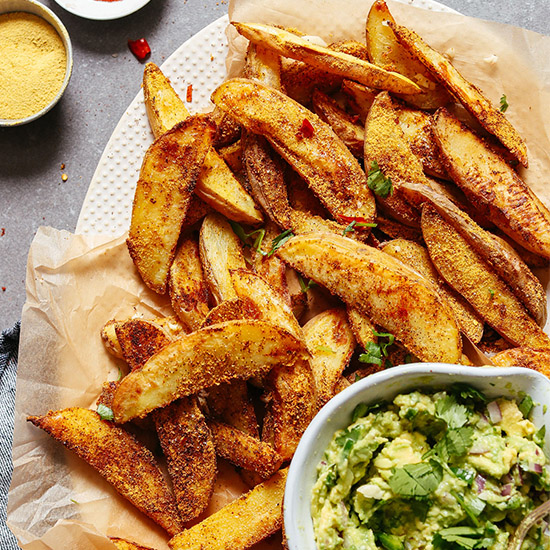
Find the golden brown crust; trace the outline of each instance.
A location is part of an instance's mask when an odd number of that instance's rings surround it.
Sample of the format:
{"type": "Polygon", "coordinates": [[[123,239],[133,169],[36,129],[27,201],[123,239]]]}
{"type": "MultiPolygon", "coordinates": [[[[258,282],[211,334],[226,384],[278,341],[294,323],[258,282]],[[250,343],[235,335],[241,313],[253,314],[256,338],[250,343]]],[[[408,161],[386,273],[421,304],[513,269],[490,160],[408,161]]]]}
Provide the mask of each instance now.
{"type": "Polygon", "coordinates": [[[529,368],[539,372],[550,378],[550,349],[517,348],[506,350],[501,352],[492,357],[493,364],[500,367],[510,367],[515,366],[529,368]]]}
{"type": "Polygon", "coordinates": [[[115,537],[109,537],[118,550],[154,550],[150,548],[142,546],[130,541],[123,539],[115,537]]]}
{"type": "Polygon", "coordinates": [[[107,421],[103,421],[95,411],[77,407],[56,411],[50,411],[46,416],[31,416],[26,419],[45,431],[93,467],[123,496],[172,535],[181,531],[182,526],[173,496],[170,492],[159,467],[150,451],[126,431],[107,421]]]}
{"type": "Polygon", "coordinates": [[[167,461],[168,469],[181,519],[185,523],[199,516],[208,505],[212,494],[217,473],[216,456],[212,434],[206,420],[198,407],[194,397],[186,397],[154,413],[154,419],[160,443],[167,461]]]}
{"type": "Polygon", "coordinates": [[[248,46],[243,74],[244,78],[255,80],[265,85],[281,91],[281,61],[280,56],[276,53],[259,45],[250,42],[248,46]]]}

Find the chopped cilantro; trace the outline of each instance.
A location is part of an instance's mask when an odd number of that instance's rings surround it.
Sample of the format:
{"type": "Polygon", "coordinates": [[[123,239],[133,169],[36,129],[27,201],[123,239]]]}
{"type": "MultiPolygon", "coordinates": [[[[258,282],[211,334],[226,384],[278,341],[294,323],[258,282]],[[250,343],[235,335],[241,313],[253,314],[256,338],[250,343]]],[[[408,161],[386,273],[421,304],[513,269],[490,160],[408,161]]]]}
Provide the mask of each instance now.
{"type": "Polygon", "coordinates": [[[383,355],[387,357],[388,354],[387,349],[388,347],[394,344],[395,340],[395,336],[389,333],[380,333],[376,331],[373,328],[373,334],[375,337],[382,338],[387,338],[389,342],[384,342],[380,343],[380,347],[382,351],[383,355]]]}
{"type": "Polygon", "coordinates": [[[449,428],[460,428],[466,424],[470,415],[468,409],[463,405],[459,404],[454,396],[450,395],[438,400],[435,405],[436,415],[440,419],[444,420],[449,428]]]}
{"type": "Polygon", "coordinates": [[[503,94],[500,99],[500,111],[504,113],[508,109],[509,105],[505,94],[503,94]]]}
{"type": "Polygon", "coordinates": [[[493,289],[489,289],[489,291],[491,298],[494,298],[495,294],[495,290],[493,289]]]}
{"type": "Polygon", "coordinates": [[[117,381],[118,381],[122,380],[123,376],[123,372],[121,368],[119,366],[118,369],[118,376],[117,381]]]}
{"type": "Polygon", "coordinates": [[[521,401],[518,407],[524,418],[528,418],[531,411],[534,405],[532,398],[528,395],[525,395],[521,401]]]}
{"type": "Polygon", "coordinates": [[[347,458],[352,448],[359,438],[362,430],[360,426],[356,426],[351,429],[347,429],[341,434],[336,438],[336,443],[342,447],[342,453],[344,458],[347,458]]]}
{"type": "Polygon", "coordinates": [[[393,492],[404,497],[415,498],[425,497],[432,493],[438,486],[443,477],[443,471],[441,465],[431,459],[429,462],[422,462],[415,464],[408,464],[402,467],[394,468],[388,482],[393,492]]]}
{"type": "Polygon", "coordinates": [[[385,199],[389,195],[393,194],[393,185],[391,179],[384,176],[379,167],[377,161],[373,160],[370,168],[368,172],[367,185],[375,194],[385,199]]]}
{"type": "Polygon", "coordinates": [[[463,495],[460,494],[454,490],[451,490],[451,493],[457,501],[468,517],[475,527],[479,527],[480,523],[478,517],[483,511],[485,507],[485,503],[480,499],[476,497],[472,497],[467,502],[463,495]]]}
{"type": "Polygon", "coordinates": [[[384,401],[378,402],[371,405],[368,405],[364,403],[359,403],[354,409],[352,415],[352,423],[355,423],[358,418],[364,417],[371,412],[375,412],[379,410],[388,404],[384,401]]]}
{"type": "Polygon", "coordinates": [[[294,234],[291,229],[287,229],[272,240],[272,247],[267,256],[269,257],[273,255],[278,248],[279,248],[291,238],[295,235],[294,234]]]}
{"type": "Polygon", "coordinates": [[[327,489],[327,491],[330,491],[336,484],[337,480],[337,476],[335,472],[334,471],[334,466],[332,466],[330,470],[329,470],[325,479],[325,485],[327,489]]]}
{"type": "Polygon", "coordinates": [[[404,416],[406,420],[413,420],[418,414],[419,413],[418,409],[414,408],[408,408],[404,416]]]}
{"type": "Polygon", "coordinates": [[[486,403],[488,400],[484,394],[472,386],[468,384],[464,383],[455,383],[451,388],[451,393],[456,397],[458,401],[466,404],[477,403],[486,403]]]}
{"type": "Polygon", "coordinates": [[[489,522],[483,527],[476,527],[460,526],[443,529],[436,533],[433,540],[433,545],[436,550],[460,550],[464,549],[468,550],[473,549],[490,548],[494,543],[497,530],[495,526],[489,522]]]}
{"type": "Polygon", "coordinates": [[[111,408],[110,408],[103,404],[99,404],[97,408],[97,412],[102,420],[108,420],[112,421],[114,418],[114,414],[111,408]]]}
{"type": "Polygon", "coordinates": [[[365,363],[374,364],[380,366],[382,365],[382,351],[379,345],[374,342],[368,341],[365,349],[365,353],[359,355],[358,361],[365,363]]]}
{"type": "Polygon", "coordinates": [[[454,429],[448,429],[440,440],[433,448],[433,453],[437,455],[442,461],[447,462],[453,457],[460,457],[465,455],[471,447],[473,434],[474,431],[472,427],[467,426],[454,429]]]}
{"type": "Polygon", "coordinates": [[[261,250],[262,243],[265,236],[266,230],[262,228],[260,229],[254,230],[249,233],[246,233],[243,227],[238,223],[230,220],[229,222],[231,226],[233,231],[239,238],[242,242],[244,246],[251,247],[259,253],[266,256],[266,253],[261,250]],[[248,240],[254,238],[252,245],[248,240]]]}
{"type": "Polygon", "coordinates": [[[305,294],[307,293],[310,288],[314,287],[317,283],[311,279],[309,281],[306,285],[305,281],[299,273],[298,275],[298,280],[300,285],[301,291],[305,294]]]}
{"type": "Polygon", "coordinates": [[[475,470],[457,467],[451,467],[452,473],[458,478],[466,482],[470,486],[473,482],[477,474],[475,470]]]}
{"type": "Polygon", "coordinates": [[[377,223],[358,222],[354,219],[343,231],[343,236],[347,236],[347,233],[355,231],[356,226],[357,227],[367,227],[372,228],[377,227],[377,223]]]}
{"type": "Polygon", "coordinates": [[[315,350],[316,351],[324,352],[333,354],[336,353],[333,349],[327,346],[321,345],[320,345],[316,347],[315,350]]]}

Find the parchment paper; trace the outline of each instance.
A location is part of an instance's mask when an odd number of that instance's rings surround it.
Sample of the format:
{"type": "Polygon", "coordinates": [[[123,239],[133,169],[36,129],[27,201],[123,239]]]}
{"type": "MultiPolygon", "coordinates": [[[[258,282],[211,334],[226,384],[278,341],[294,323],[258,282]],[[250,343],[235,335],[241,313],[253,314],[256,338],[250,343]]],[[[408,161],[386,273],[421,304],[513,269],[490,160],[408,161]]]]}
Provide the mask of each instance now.
{"type": "MultiPolygon", "coordinates": [[[[130,539],[161,550],[166,548],[167,536],[154,524],[119,496],[98,474],[39,430],[26,422],[26,416],[69,406],[93,406],[104,380],[118,378],[119,368],[126,368],[106,352],[100,339],[100,328],[110,319],[142,314],[148,318],[172,313],[167,300],[148,290],[141,282],[128,255],[123,237],[112,239],[101,236],[79,236],[49,228],[40,228],[30,248],[27,275],[27,301],[23,310],[13,453],[14,471],[9,497],[8,522],[25,550],[114,549],[104,534],[130,539]]],[[[526,139],[529,151],[530,169],[521,173],[543,200],[550,206],[550,190],[546,185],[546,174],[550,173],[549,141],[550,115],[545,107],[550,103],[550,70],[546,67],[550,54],[550,38],[512,27],[443,13],[428,12],[392,2],[390,7],[397,21],[419,32],[429,43],[450,56],[459,70],[482,89],[497,105],[502,94],[506,94],[510,106],[506,114],[526,139]]],[[[299,28],[309,34],[320,36],[329,42],[351,37],[363,41],[365,19],[371,0],[234,0],[230,5],[230,19],[263,22],[299,28]]],[[[239,479],[226,473],[228,481],[218,487],[213,508],[219,507],[244,488],[239,479]]],[[[234,32],[229,28],[230,50],[228,61],[229,74],[237,75],[246,40],[233,40],[234,32]]]]}

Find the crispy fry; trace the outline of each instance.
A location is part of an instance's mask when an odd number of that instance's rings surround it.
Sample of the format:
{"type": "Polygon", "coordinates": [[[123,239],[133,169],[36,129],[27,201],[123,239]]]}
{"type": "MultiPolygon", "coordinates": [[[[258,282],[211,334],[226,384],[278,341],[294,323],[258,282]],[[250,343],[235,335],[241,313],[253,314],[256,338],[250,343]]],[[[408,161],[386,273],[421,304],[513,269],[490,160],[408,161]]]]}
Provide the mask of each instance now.
{"type": "Polygon", "coordinates": [[[409,79],[396,73],[384,70],[347,53],[339,52],[317,45],[289,32],[279,28],[260,24],[232,22],[238,32],[253,42],[277,52],[278,54],[305,62],[319,69],[341,76],[355,80],[371,87],[385,89],[389,91],[414,94],[419,92],[420,88],[409,79]]]}
{"type": "Polygon", "coordinates": [[[194,394],[198,391],[236,378],[247,379],[258,374],[265,374],[275,365],[292,364],[303,356],[302,345],[297,339],[281,329],[261,321],[230,321],[201,329],[173,342],[151,358],[142,368],[131,373],[122,380],[114,398],[113,411],[117,422],[125,422],[137,417],[142,417],[152,410],[164,406],[178,398],[194,394]]]}
{"type": "Polygon", "coordinates": [[[364,153],[364,128],[357,123],[354,117],[348,114],[342,109],[338,105],[334,100],[318,90],[314,90],[312,102],[315,113],[325,122],[330,125],[336,134],[357,158],[362,158],[364,153]]]}
{"type": "Polygon", "coordinates": [[[312,357],[310,361],[315,382],[318,410],[336,394],[336,386],[340,380],[342,373],[349,363],[355,347],[355,339],[347,320],[346,311],[342,309],[327,310],[308,321],[303,328],[305,340],[309,351],[312,357]]]}
{"type": "Polygon", "coordinates": [[[447,300],[450,307],[455,315],[461,330],[473,343],[479,343],[483,334],[483,321],[464,298],[445,283],[432,264],[427,250],[419,244],[403,239],[396,239],[382,245],[382,250],[398,259],[416,271],[438,288],[443,298],[447,300]]]}
{"type": "Polygon", "coordinates": [[[547,268],[550,264],[550,260],[534,253],[526,249],[516,242],[510,237],[495,227],[494,229],[490,230],[494,237],[505,243],[511,247],[514,251],[529,268],[547,268]]]}
{"type": "Polygon", "coordinates": [[[235,465],[241,468],[258,473],[264,479],[271,477],[280,467],[282,463],[282,459],[271,446],[248,434],[227,424],[211,420],[209,426],[212,432],[217,453],[219,456],[228,460],[235,465]]]}
{"type": "Polygon", "coordinates": [[[347,238],[329,234],[314,233],[295,237],[285,243],[277,252],[279,256],[293,267],[324,286],[333,293],[338,295],[347,303],[366,313],[375,322],[393,334],[413,353],[425,361],[434,361],[454,363],[461,357],[461,346],[459,330],[449,306],[441,300],[436,291],[412,270],[385,253],[347,238]]]}
{"type": "Polygon", "coordinates": [[[215,126],[209,118],[203,115],[198,115],[187,119],[163,135],[152,144],[145,155],[135,193],[131,222],[127,243],[130,254],[144,282],[155,292],[163,294],[166,290],[170,266],[173,260],[181,227],[191,200],[197,177],[215,132],[215,126]]]}
{"type": "Polygon", "coordinates": [[[366,349],[369,342],[377,343],[377,337],[373,334],[376,328],[374,323],[370,319],[369,317],[354,307],[348,306],[346,309],[349,324],[357,342],[362,349],[366,349]]]}
{"type": "Polygon", "coordinates": [[[209,503],[212,494],[217,473],[216,456],[212,433],[203,415],[198,407],[194,397],[184,397],[171,405],[154,412],[154,419],[160,443],[167,461],[168,470],[171,480],[180,516],[184,523],[193,519],[202,513],[209,503]]]}
{"type": "Polygon", "coordinates": [[[500,141],[515,157],[523,166],[528,167],[527,149],[524,141],[502,112],[487,99],[478,88],[466,80],[445,57],[430,47],[413,31],[391,22],[389,24],[400,44],[410,53],[425,65],[432,74],[436,78],[446,87],[479,122],[488,132],[496,136],[500,141]]]}
{"type": "Polygon", "coordinates": [[[233,79],[222,84],[212,95],[212,101],[229,112],[251,132],[264,134],[279,154],[289,162],[300,174],[334,217],[357,218],[369,222],[373,221],[375,210],[374,199],[366,184],[366,176],[354,157],[335,135],[331,129],[315,115],[291,99],[277,91],[253,82],[240,79],[233,79]]]}
{"type": "MultiPolygon", "coordinates": [[[[263,217],[251,198],[220,157],[216,151],[212,149],[206,155],[203,166],[199,175],[195,191],[198,197],[214,208],[233,220],[253,224],[261,222],[263,217]]],[[[169,81],[155,64],[149,62],[144,69],[143,87],[146,106],[149,120],[156,139],[172,128],[175,124],[188,118],[190,114],[185,105],[173,89],[169,81]]]]}
{"type": "Polygon", "coordinates": [[[222,148],[218,151],[220,156],[229,167],[234,173],[238,173],[242,171],[242,141],[241,139],[227,146],[222,148]]]}
{"type": "Polygon", "coordinates": [[[170,269],[169,286],[169,293],[172,306],[179,318],[191,331],[199,328],[208,314],[209,310],[209,293],[200,261],[199,246],[194,235],[190,234],[181,238],[176,255],[170,269]]]}
{"type": "Polygon", "coordinates": [[[200,257],[202,265],[210,291],[218,304],[226,300],[230,300],[237,297],[232,285],[229,273],[230,269],[246,268],[245,262],[240,241],[225,218],[218,214],[211,214],[205,218],[201,227],[199,243],[200,249],[200,257]]]}
{"type": "Polygon", "coordinates": [[[261,314],[258,308],[250,301],[242,300],[239,298],[234,298],[222,302],[210,310],[201,327],[202,328],[228,321],[246,319],[260,319],[261,314]]]}
{"type": "Polygon", "coordinates": [[[423,235],[432,261],[447,283],[463,296],[485,320],[500,334],[515,345],[540,348],[550,346],[550,339],[528,314],[521,303],[505,283],[480,257],[468,242],[429,205],[423,207],[422,224],[423,235]]]}
{"type": "Polygon", "coordinates": [[[232,118],[221,110],[215,108],[213,115],[214,119],[218,125],[218,129],[213,146],[217,149],[228,146],[240,139],[242,130],[241,126],[232,118]]]}
{"type": "Polygon", "coordinates": [[[107,322],[103,327],[101,331],[101,336],[106,349],[112,355],[117,358],[122,359],[123,357],[122,350],[116,334],[116,327],[119,322],[113,319],[107,322]]]}
{"type": "Polygon", "coordinates": [[[537,371],[550,378],[550,349],[515,348],[500,352],[492,357],[493,364],[499,367],[510,367],[515,366],[529,368],[537,371]]]}
{"type": "Polygon", "coordinates": [[[190,529],[184,531],[170,540],[169,544],[172,550],[244,550],[279,530],[282,524],[282,503],[287,469],[278,472],[268,480],[190,529]]]}
{"type": "Polygon", "coordinates": [[[243,75],[246,78],[257,81],[265,85],[281,91],[281,58],[273,51],[256,44],[250,42],[248,46],[243,75]]]}
{"type": "Polygon", "coordinates": [[[153,550],[153,549],[139,545],[133,542],[118,538],[114,537],[109,537],[118,550],[153,550]]]}
{"type": "Polygon", "coordinates": [[[498,227],[521,245],[535,253],[550,259],[550,212],[510,166],[479,137],[443,108],[435,114],[434,132],[447,168],[453,179],[462,189],[468,198],[498,227]]]}
{"type": "Polygon", "coordinates": [[[388,26],[388,22],[395,22],[384,0],[377,0],[372,6],[369,12],[366,23],[366,38],[370,61],[375,64],[385,69],[395,71],[409,78],[419,86],[422,91],[418,94],[401,96],[404,100],[421,109],[435,109],[444,105],[450,101],[450,96],[424,66],[417,60],[411,57],[407,51],[400,45],[392,31],[388,26]]]}
{"type": "Polygon", "coordinates": [[[129,433],[107,421],[103,421],[95,411],[77,407],[56,411],[50,411],[46,416],[31,416],[26,419],[45,431],[79,456],[95,469],[123,496],[144,513],[164,528],[169,534],[173,535],[181,531],[182,527],[174,499],[151,452],[129,433]]]}
{"type": "Polygon", "coordinates": [[[352,109],[354,111],[358,114],[363,124],[364,124],[371,106],[378,92],[378,91],[369,88],[355,81],[344,79],[341,88],[344,93],[348,96],[348,103],[352,109]]]}

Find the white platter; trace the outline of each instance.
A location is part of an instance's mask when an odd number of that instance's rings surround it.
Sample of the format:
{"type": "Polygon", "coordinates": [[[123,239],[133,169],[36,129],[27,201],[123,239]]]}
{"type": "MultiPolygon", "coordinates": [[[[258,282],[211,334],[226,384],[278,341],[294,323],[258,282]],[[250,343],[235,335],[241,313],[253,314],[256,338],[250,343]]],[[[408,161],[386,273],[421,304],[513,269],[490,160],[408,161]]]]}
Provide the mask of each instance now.
{"type": "MultiPolygon", "coordinates": [[[[143,154],[154,139],[150,129],[143,100],[143,95],[140,91],[121,118],[104,150],[87,192],[76,227],[76,234],[106,234],[121,235],[129,228],[132,202],[143,154]]],[[[211,110],[210,94],[226,78],[225,60],[227,53],[227,40],[224,32],[229,20],[225,15],[204,28],[184,43],[168,58],[161,68],[181,97],[185,97],[187,86],[192,83],[193,88],[192,101],[188,106],[191,112],[211,110]]],[[[457,12],[432,0],[406,0],[410,5],[434,11],[457,12]]],[[[77,0],[57,0],[59,4],[73,2],[77,0]]],[[[103,4],[95,0],[80,0],[103,4]]]]}
{"type": "Polygon", "coordinates": [[[123,17],[135,12],[147,4],[151,0],[111,0],[107,1],[103,0],[55,0],[57,4],[74,15],[93,20],[109,20],[123,17]]]}

